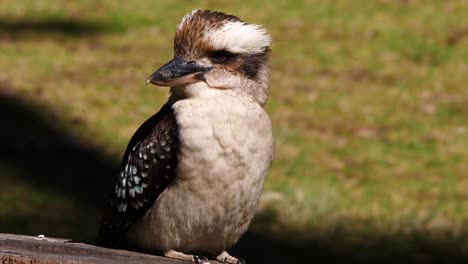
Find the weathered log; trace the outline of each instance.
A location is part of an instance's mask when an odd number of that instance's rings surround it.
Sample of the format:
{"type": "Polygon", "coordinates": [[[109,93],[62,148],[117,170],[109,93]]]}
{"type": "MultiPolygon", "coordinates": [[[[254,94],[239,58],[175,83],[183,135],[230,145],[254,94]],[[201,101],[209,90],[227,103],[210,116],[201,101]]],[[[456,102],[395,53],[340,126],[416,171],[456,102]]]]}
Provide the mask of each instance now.
{"type": "MultiPolygon", "coordinates": [[[[135,264],[140,263],[171,264],[186,264],[191,262],[181,261],[158,256],[123,250],[105,248],[83,243],[74,242],[66,239],[51,238],[40,236],[36,237],[20,235],[6,234],[0,234],[0,263],[5,264],[13,263],[18,264],[26,263],[31,264],[43,264],[82,263],[117,264],[122,263],[135,264]]],[[[210,261],[210,263],[220,263],[215,261],[210,261]]]]}

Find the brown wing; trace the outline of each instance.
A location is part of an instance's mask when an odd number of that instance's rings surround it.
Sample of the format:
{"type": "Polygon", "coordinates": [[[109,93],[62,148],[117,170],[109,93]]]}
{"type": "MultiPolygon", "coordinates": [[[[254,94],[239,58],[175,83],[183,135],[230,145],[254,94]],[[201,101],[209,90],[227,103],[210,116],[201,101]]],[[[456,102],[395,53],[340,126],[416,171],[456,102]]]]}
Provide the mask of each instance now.
{"type": "Polygon", "coordinates": [[[175,169],[177,161],[177,153],[179,145],[178,129],[174,114],[170,104],[166,104],[154,115],[143,124],[132,137],[122,160],[119,174],[116,179],[114,188],[105,208],[99,233],[98,243],[105,245],[118,247],[123,246],[125,234],[130,226],[151,207],[159,196],[175,177],[175,169]]]}

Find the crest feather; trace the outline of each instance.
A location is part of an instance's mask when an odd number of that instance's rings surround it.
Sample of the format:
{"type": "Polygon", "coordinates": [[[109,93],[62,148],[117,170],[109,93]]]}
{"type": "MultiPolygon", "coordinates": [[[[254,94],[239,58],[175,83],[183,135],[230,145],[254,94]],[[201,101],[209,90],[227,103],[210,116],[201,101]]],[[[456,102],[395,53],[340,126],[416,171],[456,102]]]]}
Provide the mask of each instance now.
{"type": "Polygon", "coordinates": [[[212,29],[204,36],[212,45],[216,50],[227,50],[234,53],[261,53],[266,52],[271,43],[271,38],[265,29],[258,25],[237,21],[238,22],[228,22],[218,29],[212,29]]]}
{"type": "Polygon", "coordinates": [[[248,53],[250,54],[266,52],[271,42],[271,38],[265,29],[258,25],[246,23],[235,16],[216,11],[195,9],[183,17],[177,29],[174,41],[174,45],[176,54],[189,54],[194,57],[198,57],[203,56],[207,52],[218,50],[227,50],[234,53],[248,53]]]}

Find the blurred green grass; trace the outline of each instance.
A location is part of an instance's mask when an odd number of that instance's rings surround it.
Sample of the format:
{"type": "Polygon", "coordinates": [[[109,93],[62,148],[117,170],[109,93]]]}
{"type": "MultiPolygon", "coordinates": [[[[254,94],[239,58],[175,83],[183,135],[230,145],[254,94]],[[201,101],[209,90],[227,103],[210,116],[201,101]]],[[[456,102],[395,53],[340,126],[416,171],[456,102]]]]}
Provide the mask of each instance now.
{"type": "Polygon", "coordinates": [[[468,90],[466,86],[468,67],[468,1],[345,1],[202,1],[46,1],[5,1],[0,5],[0,94],[9,103],[0,105],[3,122],[0,159],[0,232],[41,233],[89,240],[95,232],[102,202],[108,190],[98,188],[109,184],[130,136],[141,123],[159,108],[168,96],[167,89],[143,86],[148,74],[172,57],[172,36],[183,14],[196,7],[213,9],[235,14],[249,22],[264,25],[273,36],[271,64],[271,96],[266,108],[273,120],[276,139],[276,158],[268,178],[258,215],[246,240],[256,242],[259,237],[277,237],[287,244],[296,245],[297,255],[309,256],[310,242],[318,251],[328,247],[328,254],[352,257],[357,262],[382,261],[395,255],[409,261],[429,263],[438,261],[437,256],[468,257],[468,90]],[[55,143],[57,137],[67,139],[55,143]]]}

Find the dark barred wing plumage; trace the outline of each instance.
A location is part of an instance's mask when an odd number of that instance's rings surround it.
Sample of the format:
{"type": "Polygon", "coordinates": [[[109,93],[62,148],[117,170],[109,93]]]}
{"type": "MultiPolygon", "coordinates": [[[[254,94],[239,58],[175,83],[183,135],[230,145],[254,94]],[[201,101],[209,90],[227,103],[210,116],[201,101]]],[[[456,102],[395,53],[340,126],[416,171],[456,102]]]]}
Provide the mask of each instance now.
{"type": "Polygon", "coordinates": [[[171,182],[175,177],[175,170],[177,159],[177,154],[179,143],[177,126],[174,114],[170,104],[165,104],[160,111],[149,119],[139,128],[130,141],[123,158],[119,174],[116,179],[113,191],[106,205],[105,211],[102,220],[98,242],[102,244],[118,246],[121,244],[125,234],[128,229],[138,217],[145,213],[154,203],[158,197],[171,182]]]}

